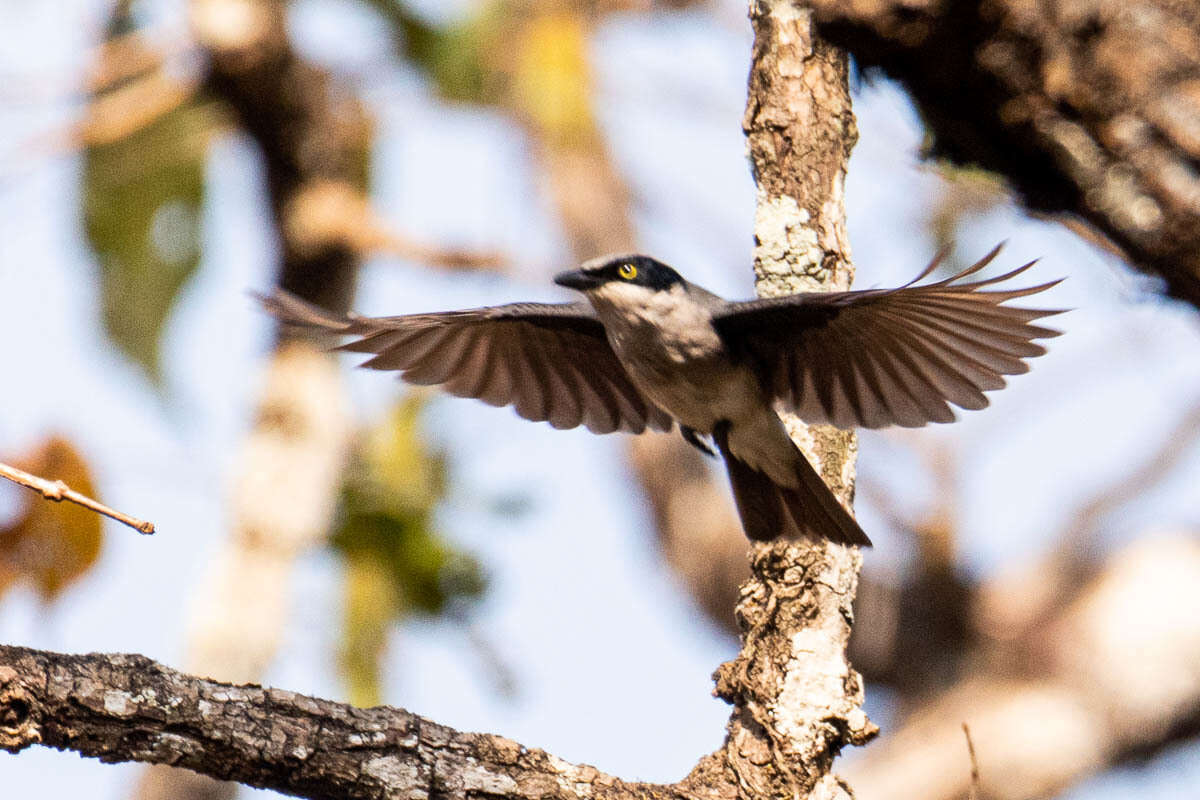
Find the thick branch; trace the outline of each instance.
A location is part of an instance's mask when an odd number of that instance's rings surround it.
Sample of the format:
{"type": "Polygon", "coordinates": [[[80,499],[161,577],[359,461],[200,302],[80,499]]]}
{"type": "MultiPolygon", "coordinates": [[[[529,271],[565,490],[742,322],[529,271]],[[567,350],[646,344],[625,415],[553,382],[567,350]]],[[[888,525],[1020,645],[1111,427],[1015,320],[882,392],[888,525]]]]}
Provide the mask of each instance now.
{"type": "Polygon", "coordinates": [[[1165,277],[1170,293],[1200,307],[1200,108],[1200,19],[1194,4],[1165,0],[1077,0],[1067,5],[1056,0],[853,0],[810,0],[823,36],[849,50],[863,67],[879,67],[907,87],[933,134],[933,154],[1004,174],[1032,210],[1081,217],[1143,269],[1165,277]]]}
{"type": "Polygon", "coordinates": [[[623,783],[585,765],[571,765],[540,750],[529,750],[508,739],[485,734],[460,733],[400,709],[385,707],[363,709],[276,689],[220,683],[179,673],[142,656],[117,654],[68,655],[0,645],[0,746],[12,753],[38,743],[111,762],[134,761],[183,767],[217,778],[310,798],[369,799],[387,798],[669,798],[681,796],[670,787],[623,783]]]}
{"type": "MultiPolygon", "coordinates": [[[[723,755],[741,797],[848,797],[848,789],[832,775],[833,759],[845,745],[866,743],[877,731],[861,709],[863,686],[845,656],[861,559],[857,549],[828,544],[784,541],[754,544],[750,580],[743,586],[736,614],[744,635],[741,653],[717,672],[717,694],[734,705],[723,755]]],[[[857,135],[848,97],[846,56],[814,36],[810,17],[785,2],[754,2],[750,11],[755,37],[747,108],[744,122],[758,194],[755,228],[755,267],[759,295],[774,296],[802,290],[846,288],[851,276],[844,218],[843,191],[846,162],[857,135]]],[[[842,501],[848,503],[853,491],[855,438],[852,433],[826,427],[806,427],[796,418],[784,418],[790,433],[842,501]]]]}

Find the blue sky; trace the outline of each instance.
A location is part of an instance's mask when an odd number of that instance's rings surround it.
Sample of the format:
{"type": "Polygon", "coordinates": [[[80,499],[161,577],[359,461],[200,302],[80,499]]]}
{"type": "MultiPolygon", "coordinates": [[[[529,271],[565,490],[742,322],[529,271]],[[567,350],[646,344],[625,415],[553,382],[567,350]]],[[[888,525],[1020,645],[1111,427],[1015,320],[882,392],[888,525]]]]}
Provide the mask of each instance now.
{"type": "MultiPolygon", "coordinates": [[[[244,294],[269,283],[273,262],[259,166],[248,142],[232,136],[216,143],[209,163],[204,266],[185,294],[166,334],[168,396],[160,399],[99,335],[93,267],[77,220],[77,158],[40,147],[80,111],[72,97],[106,9],[92,0],[35,4],[0,2],[0,76],[0,321],[0,375],[7,377],[0,453],[17,453],[52,430],[65,431],[86,449],[108,503],[156,522],[161,533],[149,539],[112,525],[99,568],[48,610],[22,591],[0,599],[0,641],[66,651],[135,651],[178,664],[189,597],[226,525],[229,471],[246,426],[271,328],[244,294]]],[[[440,518],[449,534],[482,555],[495,587],[473,619],[518,679],[516,698],[498,697],[489,668],[454,625],[414,623],[395,633],[387,677],[387,700],[458,728],[493,731],[631,779],[675,780],[722,740],[727,707],[710,697],[712,671],[736,646],[705,621],[658,557],[618,439],[524,423],[508,411],[447,398],[430,411],[429,434],[451,450],[457,483],[440,518]],[[477,499],[507,494],[529,494],[532,510],[517,519],[497,519],[477,499]]],[[[1043,302],[1077,309],[1056,321],[1066,332],[1032,371],[960,423],[920,433],[953,448],[963,463],[956,487],[937,487],[913,463],[902,441],[885,434],[863,435],[860,474],[918,509],[939,491],[958,491],[963,510],[962,566],[979,575],[1037,558],[1076,506],[1127,468],[1168,430],[1200,393],[1200,334],[1192,311],[1144,294],[1122,267],[1057,226],[1002,207],[965,227],[959,252],[978,256],[1006,238],[1005,265],[1041,257],[1031,280],[1070,277],[1043,302]]],[[[567,265],[566,247],[519,128],[493,114],[437,104],[414,75],[387,67],[388,41],[371,15],[351,3],[306,1],[298,5],[293,28],[305,51],[359,87],[378,121],[374,201],[392,224],[432,242],[502,249],[520,264],[511,276],[441,276],[418,266],[377,259],[365,267],[358,307],[365,313],[397,313],[560,296],[547,275],[567,265]]],[[[600,114],[615,155],[634,188],[637,230],[644,249],[722,294],[749,295],[753,194],[740,127],[750,40],[739,2],[716,12],[618,18],[605,25],[594,45],[600,114]]],[[[915,161],[921,130],[908,103],[888,84],[874,84],[855,97],[860,131],[846,191],[858,286],[894,284],[912,277],[933,252],[922,222],[939,180],[915,161]]],[[[315,554],[301,563],[294,587],[292,624],[268,683],[324,696],[339,695],[334,656],[339,621],[337,567],[327,555],[315,554]]],[[[136,770],[37,749],[0,760],[0,783],[15,797],[125,797],[136,770]]],[[[1112,547],[1147,530],[1195,529],[1200,453],[1192,451],[1163,487],[1112,518],[1097,547],[1112,547]]],[[[1193,746],[1073,790],[1071,800],[1174,797],[1200,780],[1200,748],[1193,746]]],[[[907,556],[880,510],[863,501],[859,514],[879,546],[867,554],[867,566],[886,574],[907,556]]],[[[386,376],[347,372],[361,414],[380,414],[398,389],[386,376]]],[[[182,3],[144,4],[165,39],[183,30],[182,3]]],[[[13,490],[0,486],[0,516],[13,506],[13,490]]],[[[879,721],[887,720],[887,705],[870,700],[879,721]]]]}

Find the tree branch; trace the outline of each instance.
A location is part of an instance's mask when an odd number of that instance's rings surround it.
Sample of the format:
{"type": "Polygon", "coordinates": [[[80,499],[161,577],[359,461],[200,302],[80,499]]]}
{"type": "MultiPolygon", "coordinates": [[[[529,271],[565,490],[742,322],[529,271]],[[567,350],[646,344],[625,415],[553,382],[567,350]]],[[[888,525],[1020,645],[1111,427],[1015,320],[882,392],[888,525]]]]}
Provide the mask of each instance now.
{"type": "Polygon", "coordinates": [[[925,702],[903,725],[846,770],[863,800],[887,800],[913,797],[913,786],[920,785],[923,800],[955,800],[970,791],[970,780],[961,743],[963,722],[968,723],[977,755],[981,797],[1009,799],[1053,796],[1080,779],[1128,758],[1158,751],[1166,744],[1200,732],[1200,680],[1194,666],[1200,662],[1200,623],[1195,612],[1200,575],[1200,546],[1192,536],[1145,538],[1118,552],[1061,614],[1046,620],[1026,637],[977,655],[977,668],[944,693],[925,702]]]}
{"type": "Polygon", "coordinates": [[[458,732],[400,709],[385,706],[365,709],[254,685],[235,686],[182,674],[139,655],[111,654],[68,655],[0,645],[0,747],[13,753],[37,743],[110,762],[134,761],[183,767],[216,778],[304,797],[348,800],[388,798],[613,798],[682,797],[671,787],[623,783],[585,765],[576,765],[497,736],[458,732]]]}
{"type": "Polygon", "coordinates": [[[45,499],[57,502],[66,500],[122,523],[144,534],[152,534],[156,531],[153,523],[135,518],[113,509],[70,488],[61,480],[50,481],[6,464],[0,462],[0,478],[4,478],[41,493],[45,499]]]}
{"type": "MultiPolygon", "coordinates": [[[[857,549],[826,543],[779,541],[753,544],[750,579],[742,588],[737,613],[744,644],[736,659],[718,669],[716,693],[734,705],[723,755],[741,797],[849,797],[849,789],[832,774],[833,759],[844,746],[867,743],[878,731],[862,711],[862,681],[846,659],[861,557],[857,549]]],[[[747,107],[744,122],[758,194],[755,228],[755,269],[759,296],[775,296],[802,290],[846,288],[851,280],[843,203],[844,178],[848,156],[857,136],[848,93],[846,56],[814,35],[810,15],[786,2],[752,2],[750,12],[755,37],[747,107]]],[[[808,427],[793,417],[784,419],[790,433],[842,501],[848,503],[853,493],[855,434],[826,426],[808,427]]]]}
{"type": "Polygon", "coordinates": [[[1143,270],[1163,276],[1171,294],[1200,307],[1200,178],[1194,169],[1200,154],[1200,22],[1192,4],[1161,0],[1130,1],[1080,0],[1065,5],[1055,0],[980,0],[950,3],[930,0],[806,0],[804,5],[814,9],[822,35],[851,52],[862,67],[879,67],[907,88],[933,135],[932,155],[959,163],[976,164],[1005,176],[1032,210],[1085,220],[1097,237],[1106,239],[1143,270]]]}

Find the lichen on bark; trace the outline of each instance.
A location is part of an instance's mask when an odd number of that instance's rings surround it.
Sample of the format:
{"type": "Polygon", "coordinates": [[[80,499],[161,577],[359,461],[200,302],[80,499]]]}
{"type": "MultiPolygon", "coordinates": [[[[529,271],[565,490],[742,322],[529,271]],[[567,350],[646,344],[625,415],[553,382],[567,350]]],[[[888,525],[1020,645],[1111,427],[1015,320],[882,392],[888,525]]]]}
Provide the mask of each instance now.
{"type": "MultiPolygon", "coordinates": [[[[741,797],[848,797],[849,789],[832,774],[833,758],[847,745],[864,744],[878,731],[862,711],[862,681],[845,656],[861,559],[858,549],[825,543],[779,541],[753,544],[751,579],[743,586],[736,611],[744,642],[739,656],[716,671],[716,694],[734,705],[723,755],[741,797]]],[[[758,192],[754,257],[759,296],[848,288],[852,276],[842,193],[848,156],[857,136],[847,85],[846,56],[815,37],[809,13],[786,2],[751,3],[755,41],[744,127],[758,192]]],[[[790,433],[844,504],[853,498],[855,434],[825,426],[807,426],[794,417],[784,417],[790,433]]]]}

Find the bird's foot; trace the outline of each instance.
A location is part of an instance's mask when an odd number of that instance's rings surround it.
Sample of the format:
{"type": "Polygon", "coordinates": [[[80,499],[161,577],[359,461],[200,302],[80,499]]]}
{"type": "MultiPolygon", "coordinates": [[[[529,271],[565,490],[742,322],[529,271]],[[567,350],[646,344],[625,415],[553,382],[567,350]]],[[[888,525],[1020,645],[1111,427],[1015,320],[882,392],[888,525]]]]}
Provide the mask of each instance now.
{"type": "Polygon", "coordinates": [[[712,447],[700,438],[696,431],[686,426],[681,426],[681,433],[685,441],[709,457],[715,458],[716,454],[712,447]]]}

